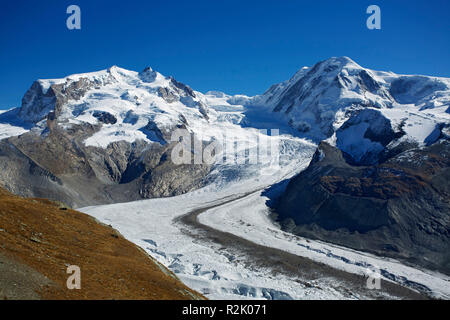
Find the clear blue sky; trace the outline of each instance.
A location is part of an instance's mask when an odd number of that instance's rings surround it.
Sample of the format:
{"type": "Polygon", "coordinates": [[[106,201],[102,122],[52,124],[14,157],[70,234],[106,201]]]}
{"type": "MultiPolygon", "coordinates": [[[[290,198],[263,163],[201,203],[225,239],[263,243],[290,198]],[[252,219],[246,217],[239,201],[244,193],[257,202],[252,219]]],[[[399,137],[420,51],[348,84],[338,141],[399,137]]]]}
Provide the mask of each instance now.
{"type": "Polygon", "coordinates": [[[19,106],[23,95],[35,79],[62,77],[69,74],[99,70],[114,65],[138,71],[149,65],[165,75],[171,75],[199,91],[220,90],[231,94],[242,93],[251,95],[261,93],[274,83],[287,79],[299,68],[333,56],[348,56],[363,66],[380,70],[450,77],[450,0],[407,0],[341,0],[316,0],[312,1],[284,0],[273,1],[227,0],[188,1],[166,0],[88,0],[31,0],[2,0],[0,11],[0,108],[19,106]],[[71,4],[80,5],[82,13],[82,31],[69,31],[66,27],[66,8],[71,4]],[[380,5],[382,14],[382,30],[367,30],[365,9],[371,4],[380,5]]]}

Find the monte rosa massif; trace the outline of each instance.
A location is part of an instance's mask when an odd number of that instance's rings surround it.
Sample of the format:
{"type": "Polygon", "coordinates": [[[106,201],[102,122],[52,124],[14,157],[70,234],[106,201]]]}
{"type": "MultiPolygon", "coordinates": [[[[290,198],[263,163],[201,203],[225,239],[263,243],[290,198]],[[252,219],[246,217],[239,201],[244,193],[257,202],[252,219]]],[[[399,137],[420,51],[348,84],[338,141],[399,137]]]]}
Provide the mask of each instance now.
{"type": "Polygon", "coordinates": [[[104,71],[72,75],[61,79],[35,81],[25,94],[20,107],[0,113],[0,185],[16,195],[56,200],[87,213],[116,228],[126,237],[172,271],[188,286],[209,298],[256,298],[279,299],[320,298],[406,298],[427,297],[450,298],[450,195],[449,147],[450,127],[450,79],[418,75],[404,75],[367,69],[346,57],[334,57],[297,71],[290,79],[272,86],[263,94],[255,96],[231,95],[216,91],[202,93],[149,67],[138,73],[114,66],[104,71]],[[214,162],[175,163],[171,158],[178,142],[171,138],[175,130],[186,130],[192,137],[191,158],[198,158],[198,145],[205,147],[215,142],[245,156],[264,145],[277,145],[276,153],[272,150],[256,161],[222,161],[220,150],[214,162]],[[381,290],[367,290],[365,283],[369,270],[381,275],[383,281],[381,290]]]}

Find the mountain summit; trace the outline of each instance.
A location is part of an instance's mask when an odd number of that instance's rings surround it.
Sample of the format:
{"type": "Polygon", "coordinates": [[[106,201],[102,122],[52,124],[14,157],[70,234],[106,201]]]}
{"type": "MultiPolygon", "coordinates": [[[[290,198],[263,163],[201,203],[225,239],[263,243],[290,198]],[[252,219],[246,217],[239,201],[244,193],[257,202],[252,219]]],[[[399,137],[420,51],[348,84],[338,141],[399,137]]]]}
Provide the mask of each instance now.
{"type": "Polygon", "coordinates": [[[348,57],[334,57],[318,63],[311,68],[303,67],[289,80],[273,86],[262,95],[251,99],[250,104],[262,105],[283,116],[291,127],[295,128],[301,135],[317,143],[328,138],[333,145],[337,144],[354,162],[363,164],[378,162],[387,146],[406,142],[424,146],[434,142],[441,136],[447,134],[450,121],[450,79],[424,76],[398,75],[391,72],[374,71],[362,67],[348,57]]]}

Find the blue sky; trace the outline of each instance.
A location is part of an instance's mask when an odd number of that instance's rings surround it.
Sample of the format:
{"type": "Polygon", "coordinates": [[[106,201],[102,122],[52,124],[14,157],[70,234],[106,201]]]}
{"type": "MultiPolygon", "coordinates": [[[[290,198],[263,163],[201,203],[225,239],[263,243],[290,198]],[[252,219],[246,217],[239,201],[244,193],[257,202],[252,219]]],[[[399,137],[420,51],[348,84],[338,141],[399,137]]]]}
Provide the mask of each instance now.
{"type": "Polygon", "coordinates": [[[393,0],[386,1],[376,0],[309,1],[281,0],[276,1],[224,0],[193,1],[139,0],[116,1],[112,0],[46,0],[32,0],[1,1],[0,20],[0,109],[20,105],[22,96],[36,78],[56,78],[71,74],[100,70],[114,65],[138,71],[149,65],[165,75],[171,75],[199,91],[220,90],[231,94],[242,93],[251,95],[261,93],[272,84],[287,79],[299,68],[333,56],[348,56],[363,66],[379,70],[450,77],[450,0],[415,1],[393,0]],[[66,28],[66,8],[71,4],[79,4],[82,14],[82,30],[71,31],[66,28]],[[371,3],[381,7],[382,30],[367,30],[365,10],[371,3]]]}

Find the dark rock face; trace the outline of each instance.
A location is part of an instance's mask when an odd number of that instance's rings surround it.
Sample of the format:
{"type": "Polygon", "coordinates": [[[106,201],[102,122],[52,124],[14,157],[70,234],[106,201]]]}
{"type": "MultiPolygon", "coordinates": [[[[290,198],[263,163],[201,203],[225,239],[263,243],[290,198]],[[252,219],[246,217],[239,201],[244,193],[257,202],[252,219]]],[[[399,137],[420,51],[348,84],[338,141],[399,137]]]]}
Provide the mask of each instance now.
{"type": "Polygon", "coordinates": [[[450,274],[450,182],[450,143],[444,140],[422,149],[411,149],[397,154],[381,164],[370,166],[355,166],[348,164],[340,150],[322,142],[308,168],[290,181],[285,192],[277,202],[276,211],[283,227],[288,231],[311,238],[332,242],[349,247],[395,258],[418,265],[450,274]]]}
{"type": "Polygon", "coordinates": [[[368,74],[366,70],[363,70],[359,72],[360,83],[366,91],[368,91],[372,93],[377,93],[381,88],[377,81],[376,81],[368,74]]]}
{"type": "Polygon", "coordinates": [[[395,132],[392,127],[390,120],[385,117],[378,110],[370,109],[363,109],[354,112],[346,122],[336,131],[337,147],[344,152],[346,158],[350,163],[362,165],[370,165],[378,163],[388,151],[386,147],[392,141],[401,137],[405,133],[398,127],[395,132]]]}
{"type": "Polygon", "coordinates": [[[177,88],[181,90],[187,95],[192,97],[195,98],[195,94],[193,90],[188,86],[176,80],[172,77],[170,79],[172,84],[177,88]]]}
{"type": "Polygon", "coordinates": [[[22,107],[19,113],[19,116],[32,122],[38,121],[43,119],[47,115],[50,110],[54,110],[54,108],[56,101],[56,97],[54,94],[54,92],[49,90],[44,94],[43,90],[39,82],[35,81],[32,85],[30,89],[27,91],[22,100],[22,107]]]}
{"type": "Polygon", "coordinates": [[[201,187],[206,183],[204,178],[209,172],[209,165],[173,165],[170,157],[174,144],[170,143],[161,144],[157,143],[149,144],[140,140],[134,143],[122,141],[112,143],[106,148],[86,147],[83,141],[97,131],[98,126],[84,125],[65,129],[56,126],[44,136],[32,132],[0,141],[0,180],[2,185],[12,192],[22,196],[47,198],[64,202],[73,207],[122,202],[158,197],[175,196],[201,187]]]}
{"type": "Polygon", "coordinates": [[[152,82],[156,79],[157,73],[150,67],[146,67],[143,71],[139,73],[139,77],[142,81],[147,82],[152,82]]]}
{"type": "Polygon", "coordinates": [[[174,103],[172,102],[180,101],[186,105],[195,106],[206,120],[209,120],[208,107],[202,103],[194,100],[196,97],[195,92],[188,86],[176,80],[172,77],[170,77],[170,87],[160,87],[158,90],[158,95],[162,98],[168,103],[174,103]]]}
{"type": "Polygon", "coordinates": [[[160,87],[158,90],[158,95],[162,98],[168,103],[172,103],[179,100],[179,98],[174,91],[173,91],[168,88],[160,87]]]}
{"type": "Polygon", "coordinates": [[[101,111],[95,111],[93,114],[93,116],[99,120],[101,122],[105,124],[113,124],[117,123],[117,118],[111,114],[107,112],[101,111]]]}
{"type": "Polygon", "coordinates": [[[35,123],[45,118],[49,112],[54,112],[54,118],[58,117],[64,104],[71,100],[78,100],[84,96],[88,90],[100,85],[104,85],[115,81],[114,77],[109,72],[108,75],[105,79],[101,80],[92,81],[87,78],[81,78],[77,80],[71,80],[69,77],[66,82],[58,84],[53,84],[46,90],[44,89],[39,81],[35,81],[29,90],[27,91],[22,100],[22,105],[19,112],[19,117],[25,121],[35,123]]]}
{"type": "MultiPolygon", "coordinates": [[[[151,121],[147,122],[149,123],[141,130],[149,137],[150,140],[155,141],[159,141],[159,143],[163,145],[167,143],[163,133],[161,131],[155,123],[151,121]]],[[[168,136],[167,139],[169,140],[168,136]]]]}

